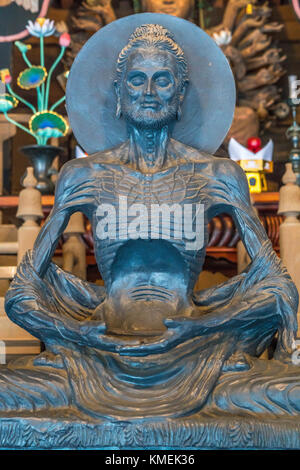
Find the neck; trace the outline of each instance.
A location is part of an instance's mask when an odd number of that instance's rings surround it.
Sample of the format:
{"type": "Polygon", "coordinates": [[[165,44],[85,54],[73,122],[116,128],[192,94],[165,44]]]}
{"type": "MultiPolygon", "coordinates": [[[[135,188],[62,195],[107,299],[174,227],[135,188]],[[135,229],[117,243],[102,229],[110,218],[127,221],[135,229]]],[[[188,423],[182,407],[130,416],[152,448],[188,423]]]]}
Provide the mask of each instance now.
{"type": "Polygon", "coordinates": [[[148,130],[144,129],[140,129],[130,125],[129,132],[130,145],[129,152],[130,160],[136,168],[143,172],[151,172],[156,171],[164,166],[167,158],[167,148],[169,140],[169,133],[168,126],[166,126],[161,129],[152,129],[148,130]]]}

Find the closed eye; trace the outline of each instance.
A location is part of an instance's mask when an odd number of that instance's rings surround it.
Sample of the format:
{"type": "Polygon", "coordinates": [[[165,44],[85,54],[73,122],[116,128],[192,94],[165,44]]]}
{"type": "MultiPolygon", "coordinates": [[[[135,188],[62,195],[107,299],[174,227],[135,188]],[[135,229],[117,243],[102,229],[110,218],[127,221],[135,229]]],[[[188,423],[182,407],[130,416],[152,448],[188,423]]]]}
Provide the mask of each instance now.
{"type": "Polygon", "coordinates": [[[128,84],[131,84],[133,86],[140,86],[144,84],[145,80],[145,76],[142,74],[135,74],[137,75],[130,76],[128,79],[128,84]]]}
{"type": "Polygon", "coordinates": [[[160,77],[155,80],[155,81],[158,86],[162,87],[166,87],[171,83],[169,79],[162,77],[160,77]]]}
{"type": "Polygon", "coordinates": [[[163,72],[158,72],[158,73],[154,75],[154,78],[156,85],[163,88],[169,86],[169,85],[174,83],[174,80],[172,76],[169,71],[165,71],[163,72]]]}

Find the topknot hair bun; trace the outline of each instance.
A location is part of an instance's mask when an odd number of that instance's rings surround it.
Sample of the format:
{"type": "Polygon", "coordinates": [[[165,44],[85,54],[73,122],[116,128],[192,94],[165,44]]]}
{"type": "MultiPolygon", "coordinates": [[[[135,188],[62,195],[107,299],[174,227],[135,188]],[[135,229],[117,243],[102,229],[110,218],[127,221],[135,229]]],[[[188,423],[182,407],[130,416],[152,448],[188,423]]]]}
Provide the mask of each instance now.
{"type": "Polygon", "coordinates": [[[133,41],[140,38],[144,38],[148,36],[157,37],[164,37],[170,39],[174,41],[174,37],[172,33],[163,26],[162,26],[158,24],[146,24],[136,28],[136,29],[130,37],[129,42],[133,41]]]}

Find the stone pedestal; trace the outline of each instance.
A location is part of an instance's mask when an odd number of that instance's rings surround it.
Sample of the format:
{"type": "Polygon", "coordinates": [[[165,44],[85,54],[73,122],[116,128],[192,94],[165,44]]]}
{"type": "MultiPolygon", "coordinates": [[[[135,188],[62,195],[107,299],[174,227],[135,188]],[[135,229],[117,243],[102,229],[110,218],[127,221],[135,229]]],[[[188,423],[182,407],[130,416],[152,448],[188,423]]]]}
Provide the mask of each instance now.
{"type": "Polygon", "coordinates": [[[0,448],[41,449],[105,449],[110,450],[127,449],[131,450],[148,449],[162,450],[171,449],[187,449],[198,450],[221,449],[285,449],[300,449],[300,420],[294,417],[266,419],[261,421],[257,418],[231,415],[213,416],[206,416],[200,413],[186,418],[164,420],[162,419],[119,422],[96,421],[84,415],[79,416],[70,410],[61,410],[59,421],[56,413],[47,416],[37,413],[33,419],[19,414],[17,418],[0,416],[0,448]]]}

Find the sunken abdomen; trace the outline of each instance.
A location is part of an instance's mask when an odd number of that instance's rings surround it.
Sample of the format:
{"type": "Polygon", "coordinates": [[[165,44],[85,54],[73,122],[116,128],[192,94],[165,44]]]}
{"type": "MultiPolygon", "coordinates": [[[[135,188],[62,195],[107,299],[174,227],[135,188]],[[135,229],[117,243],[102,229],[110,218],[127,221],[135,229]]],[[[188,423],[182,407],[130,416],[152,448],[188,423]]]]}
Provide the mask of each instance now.
{"type": "Polygon", "coordinates": [[[179,250],[168,241],[164,240],[143,240],[139,239],[126,241],[116,252],[111,266],[110,277],[110,282],[107,288],[107,299],[100,308],[98,313],[106,324],[109,333],[132,335],[160,335],[166,328],[164,322],[167,318],[179,316],[187,316],[192,310],[193,306],[190,298],[189,285],[190,266],[179,250]]]}

